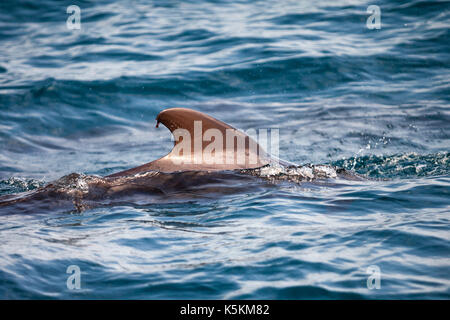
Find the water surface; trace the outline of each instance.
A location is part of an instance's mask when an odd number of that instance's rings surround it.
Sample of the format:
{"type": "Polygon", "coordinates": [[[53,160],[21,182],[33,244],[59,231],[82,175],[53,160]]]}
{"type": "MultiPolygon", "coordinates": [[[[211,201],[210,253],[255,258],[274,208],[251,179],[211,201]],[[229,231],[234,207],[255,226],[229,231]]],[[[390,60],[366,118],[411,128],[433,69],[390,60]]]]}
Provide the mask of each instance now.
{"type": "Polygon", "coordinates": [[[310,183],[272,182],[254,177],[228,177],[215,186],[219,193],[180,191],[183,195],[154,202],[131,201],[79,211],[73,209],[27,215],[12,213],[0,216],[0,298],[5,299],[42,298],[217,299],[309,299],[450,298],[450,160],[450,86],[449,3],[444,1],[277,1],[77,1],[81,11],[81,30],[66,29],[66,8],[73,2],[2,1],[0,5],[0,196],[31,190],[71,173],[102,176],[156,159],[171,150],[170,132],[164,128],[154,129],[156,115],[167,107],[187,107],[202,111],[241,129],[280,128],[280,158],[299,164],[330,164],[370,177],[367,181],[349,181],[331,185],[310,183]],[[381,29],[368,30],[366,8],[373,3],[381,8],[381,29]],[[69,265],[78,265],[82,273],[80,290],[68,290],[66,283],[69,265]],[[381,271],[381,289],[367,289],[367,268],[376,265],[381,271]]]}

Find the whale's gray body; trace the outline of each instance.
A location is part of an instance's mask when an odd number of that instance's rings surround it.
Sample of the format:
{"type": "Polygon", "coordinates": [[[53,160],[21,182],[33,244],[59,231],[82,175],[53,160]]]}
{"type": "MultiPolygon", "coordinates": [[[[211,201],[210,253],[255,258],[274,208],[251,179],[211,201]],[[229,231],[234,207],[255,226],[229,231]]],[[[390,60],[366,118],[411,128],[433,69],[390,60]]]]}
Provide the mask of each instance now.
{"type": "MultiPolygon", "coordinates": [[[[202,127],[201,136],[209,129],[214,129],[225,138],[227,130],[231,130],[236,136],[242,138],[245,144],[233,146],[232,153],[242,152],[244,161],[236,162],[209,163],[192,161],[195,156],[207,148],[210,143],[202,141],[200,148],[196,148],[192,139],[191,152],[175,153],[176,148],[181,139],[175,142],[174,148],[168,155],[143,165],[104,177],[83,175],[74,173],[32,191],[0,197],[0,213],[33,213],[60,210],[74,210],[81,211],[87,208],[127,203],[138,204],[145,204],[164,201],[175,201],[181,199],[203,198],[270,187],[276,182],[288,181],[293,182],[337,185],[339,180],[362,180],[363,178],[347,171],[329,166],[296,166],[284,161],[272,158],[248,136],[225,123],[197,111],[180,108],[163,110],[157,117],[157,124],[162,123],[173,133],[179,128],[190,134],[195,135],[194,121],[201,121],[202,127]]],[[[224,158],[226,141],[222,141],[224,158]]]]}

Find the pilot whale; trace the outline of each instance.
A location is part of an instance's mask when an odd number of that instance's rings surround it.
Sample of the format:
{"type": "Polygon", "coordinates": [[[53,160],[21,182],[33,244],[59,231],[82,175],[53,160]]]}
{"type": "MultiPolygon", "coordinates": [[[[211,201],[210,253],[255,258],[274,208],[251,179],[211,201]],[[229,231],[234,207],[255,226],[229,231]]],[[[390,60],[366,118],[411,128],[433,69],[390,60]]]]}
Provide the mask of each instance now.
{"type": "Polygon", "coordinates": [[[184,108],[172,108],[161,111],[156,118],[156,126],[163,124],[170,130],[174,138],[174,148],[165,156],[137,167],[114,173],[104,177],[72,173],[42,187],[26,192],[0,197],[0,213],[35,212],[45,212],[56,208],[80,211],[93,207],[113,205],[120,203],[145,204],[161,201],[201,197],[211,197],[217,194],[226,194],[242,191],[242,188],[253,189],[278,181],[309,182],[328,184],[330,179],[360,180],[364,178],[345,170],[324,165],[310,165],[298,166],[271,156],[250,136],[223,122],[201,112],[184,108]]]}

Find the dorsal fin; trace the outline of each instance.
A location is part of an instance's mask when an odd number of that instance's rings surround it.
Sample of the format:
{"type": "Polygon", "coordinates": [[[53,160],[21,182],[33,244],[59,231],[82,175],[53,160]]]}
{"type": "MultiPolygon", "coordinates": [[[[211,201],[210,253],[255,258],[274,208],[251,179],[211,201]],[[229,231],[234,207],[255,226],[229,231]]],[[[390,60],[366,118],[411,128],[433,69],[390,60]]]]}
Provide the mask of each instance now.
{"type": "Polygon", "coordinates": [[[165,125],[174,135],[175,145],[171,152],[164,157],[138,167],[110,175],[109,177],[129,175],[152,170],[164,172],[187,171],[209,171],[243,169],[256,168],[265,165],[269,162],[266,152],[249,136],[227,124],[201,112],[184,108],[172,108],[161,111],[157,117],[157,128],[160,122],[165,125]]]}
{"type": "MultiPolygon", "coordinates": [[[[201,121],[202,125],[202,135],[209,129],[219,129],[225,137],[226,129],[237,130],[229,125],[223,122],[201,112],[190,109],[184,108],[172,108],[170,109],[166,109],[160,112],[156,118],[157,122],[156,128],[161,123],[165,125],[173,134],[175,130],[180,129],[184,129],[188,131],[192,137],[194,137],[195,121],[201,121]]],[[[175,144],[181,141],[175,140],[175,144]]]]}

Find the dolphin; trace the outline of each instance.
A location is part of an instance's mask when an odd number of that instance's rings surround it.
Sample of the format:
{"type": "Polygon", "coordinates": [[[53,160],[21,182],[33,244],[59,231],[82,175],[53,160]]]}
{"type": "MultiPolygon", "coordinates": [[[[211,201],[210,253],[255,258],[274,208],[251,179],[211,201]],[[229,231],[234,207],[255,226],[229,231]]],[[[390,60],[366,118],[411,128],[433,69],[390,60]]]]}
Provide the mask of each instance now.
{"type": "Polygon", "coordinates": [[[311,165],[297,166],[291,163],[271,156],[253,139],[246,134],[223,122],[201,112],[184,108],[172,108],[161,111],[156,118],[156,127],[161,123],[171,131],[175,141],[173,149],[165,156],[140,166],[115,173],[104,177],[72,173],[37,189],[17,194],[0,196],[0,213],[32,213],[59,210],[71,210],[82,211],[89,208],[127,203],[150,203],[197,197],[210,197],[216,194],[225,194],[241,192],[243,188],[255,189],[266,186],[275,181],[306,182],[336,186],[334,182],[327,182],[328,178],[342,178],[346,180],[366,180],[361,177],[345,170],[324,165],[311,165]],[[261,178],[269,178],[261,182],[261,178]]]}

